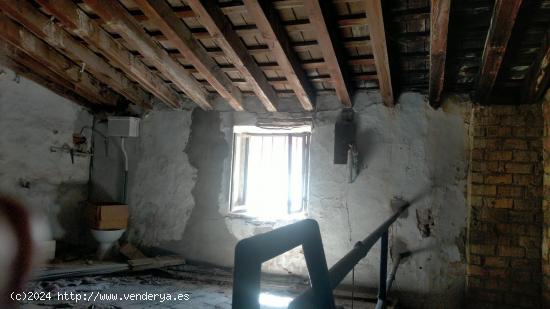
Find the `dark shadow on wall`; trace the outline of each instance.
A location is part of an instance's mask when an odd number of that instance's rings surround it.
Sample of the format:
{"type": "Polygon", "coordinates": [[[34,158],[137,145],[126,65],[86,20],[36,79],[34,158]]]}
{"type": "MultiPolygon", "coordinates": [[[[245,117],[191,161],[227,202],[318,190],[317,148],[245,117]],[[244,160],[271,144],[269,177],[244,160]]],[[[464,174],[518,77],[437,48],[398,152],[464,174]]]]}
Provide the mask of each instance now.
{"type": "Polygon", "coordinates": [[[57,188],[57,196],[55,201],[59,206],[58,220],[65,233],[64,232],[63,240],[74,245],[85,243],[88,238],[88,230],[81,228],[87,226],[85,215],[85,207],[88,194],[88,187],[87,183],[62,182],[57,188]]]}
{"type": "Polygon", "coordinates": [[[186,227],[184,235],[184,242],[193,242],[189,244],[192,248],[199,248],[206,245],[201,243],[205,238],[205,233],[209,234],[207,239],[215,239],[216,243],[207,243],[210,250],[220,250],[220,254],[227,251],[227,247],[231,247],[231,253],[238,240],[230,232],[223,223],[224,217],[219,211],[220,205],[219,197],[223,188],[227,188],[223,182],[225,160],[230,160],[231,154],[231,147],[227,142],[223,133],[220,129],[221,120],[219,112],[206,112],[197,108],[192,112],[192,124],[188,143],[185,148],[190,164],[197,169],[196,182],[192,192],[195,202],[195,206],[186,227]],[[223,246],[216,248],[216,244],[223,246]]]}

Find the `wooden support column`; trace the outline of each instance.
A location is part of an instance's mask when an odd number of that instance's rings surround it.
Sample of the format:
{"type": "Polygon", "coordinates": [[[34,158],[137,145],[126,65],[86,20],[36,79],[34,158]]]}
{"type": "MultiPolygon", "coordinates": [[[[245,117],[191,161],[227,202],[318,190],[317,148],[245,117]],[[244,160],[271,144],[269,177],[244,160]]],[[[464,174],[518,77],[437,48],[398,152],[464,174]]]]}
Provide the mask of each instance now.
{"type": "Polygon", "coordinates": [[[347,70],[347,65],[345,59],[344,51],[339,40],[338,29],[333,26],[336,20],[331,12],[334,8],[331,7],[332,4],[328,1],[320,0],[304,0],[306,9],[309,13],[309,17],[310,21],[316,30],[317,38],[325,62],[332,80],[337,95],[341,103],[346,107],[352,107],[352,99],[349,76],[347,70]]]}
{"type": "Polygon", "coordinates": [[[64,77],[72,83],[82,96],[95,103],[99,104],[116,105],[121,96],[108,90],[86,71],[81,71],[81,67],[76,65],[24,28],[18,25],[4,14],[0,12],[0,38],[21,50],[38,62],[48,66],[48,68],[60,76],[64,77]]]}
{"type": "Polygon", "coordinates": [[[366,6],[367,22],[370,34],[372,47],[379,84],[380,92],[384,103],[388,106],[394,106],[394,97],[391,78],[389,60],[387,49],[383,15],[381,0],[366,0],[366,6]]]}
{"type": "Polygon", "coordinates": [[[491,22],[487,37],[485,43],[480,71],[479,80],[476,93],[479,101],[484,102],[488,99],[491,93],[498,75],[512,32],[520,8],[523,0],[496,0],[494,7],[491,22]]]}
{"type": "Polygon", "coordinates": [[[440,107],[441,94],[443,90],[444,86],[445,67],[447,46],[448,28],[451,0],[431,0],[430,31],[430,66],[429,89],[429,103],[435,108],[440,107]]]}
{"type": "Polygon", "coordinates": [[[265,75],[255,60],[249,53],[245,45],[239,36],[232,28],[230,21],[225,16],[222,11],[218,6],[218,2],[213,0],[188,0],[187,3],[197,15],[202,24],[205,26],[209,33],[216,41],[226,56],[232,60],[235,69],[241,73],[252,87],[254,92],[267,110],[272,112],[276,110],[278,99],[276,92],[269,83],[265,75]]]}
{"type": "Polygon", "coordinates": [[[124,46],[116,41],[82,10],[72,0],[38,0],[39,3],[68,29],[74,34],[82,38],[90,45],[99,49],[106,58],[115,63],[127,74],[130,76],[146,89],[170,107],[178,107],[182,98],[174,90],[152,71],[139,59],[135,56],[124,46]]]}
{"type": "Polygon", "coordinates": [[[173,11],[169,4],[164,0],[134,0],[149,19],[151,21],[160,28],[161,32],[165,34],[169,42],[173,44],[184,57],[187,61],[191,63],[194,67],[236,111],[243,111],[242,94],[239,88],[234,85],[229,78],[220,68],[217,64],[207,53],[203,46],[193,38],[192,33],[183,22],[173,11]]]}
{"type": "Polygon", "coordinates": [[[211,110],[212,108],[206,91],[194,77],[187,71],[163,49],[155,43],[140,25],[133,19],[122,5],[117,1],[85,0],[84,2],[119,34],[129,43],[138,48],[138,51],[146,58],[152,62],[157,69],[165,75],[180,89],[184,92],[197,104],[202,108],[206,110],[211,110]]]}
{"type": "Polygon", "coordinates": [[[272,1],[262,0],[243,0],[248,12],[255,22],[257,27],[260,31],[266,43],[270,48],[274,57],[283,71],[291,87],[295,93],[299,101],[305,110],[313,110],[315,99],[315,92],[305,72],[300,65],[299,58],[293,49],[289,38],[276,9],[272,6],[272,1]]]}
{"type": "Polygon", "coordinates": [[[80,62],[83,69],[91,73],[99,80],[123,95],[131,102],[147,109],[151,108],[149,95],[119,72],[100,57],[83,45],[78,42],[63,29],[54,23],[26,0],[6,0],[0,2],[0,8],[8,15],[55,48],[73,60],[80,62]]]}

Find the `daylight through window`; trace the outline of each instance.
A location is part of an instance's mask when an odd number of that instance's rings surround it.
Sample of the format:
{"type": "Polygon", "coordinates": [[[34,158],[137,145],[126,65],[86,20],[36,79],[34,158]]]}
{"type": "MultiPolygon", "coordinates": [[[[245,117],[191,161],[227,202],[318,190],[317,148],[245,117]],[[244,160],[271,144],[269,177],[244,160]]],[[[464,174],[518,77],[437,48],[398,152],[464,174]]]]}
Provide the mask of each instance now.
{"type": "Polygon", "coordinates": [[[310,127],[304,127],[288,129],[267,129],[245,126],[235,126],[234,131],[231,207],[232,212],[260,218],[283,218],[304,213],[307,201],[309,166],[309,159],[310,127]]]}

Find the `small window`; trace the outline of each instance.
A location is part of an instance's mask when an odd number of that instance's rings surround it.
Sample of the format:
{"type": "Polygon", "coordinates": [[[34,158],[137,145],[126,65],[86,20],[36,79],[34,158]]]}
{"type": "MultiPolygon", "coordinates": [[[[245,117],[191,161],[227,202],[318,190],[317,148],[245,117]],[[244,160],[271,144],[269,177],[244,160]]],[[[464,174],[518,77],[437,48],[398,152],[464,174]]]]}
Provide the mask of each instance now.
{"type": "Polygon", "coordinates": [[[309,149],[311,130],[310,126],[288,129],[268,129],[246,126],[235,126],[234,131],[233,160],[231,194],[231,212],[253,217],[269,219],[280,219],[303,215],[306,209],[308,192],[309,166],[309,149]]]}

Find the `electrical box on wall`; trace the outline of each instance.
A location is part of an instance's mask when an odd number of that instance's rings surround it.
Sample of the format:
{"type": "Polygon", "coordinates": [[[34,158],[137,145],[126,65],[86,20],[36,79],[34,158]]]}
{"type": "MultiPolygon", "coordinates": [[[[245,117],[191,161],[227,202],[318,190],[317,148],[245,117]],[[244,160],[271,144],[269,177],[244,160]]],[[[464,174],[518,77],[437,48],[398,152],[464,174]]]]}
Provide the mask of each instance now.
{"type": "Polygon", "coordinates": [[[344,109],[341,114],[335,125],[334,152],[334,164],[348,164],[348,153],[351,145],[355,144],[355,134],[354,113],[352,109],[344,109]]]}
{"type": "Polygon", "coordinates": [[[127,137],[139,137],[139,132],[140,118],[132,117],[108,117],[108,127],[107,134],[108,136],[127,137]]]}

